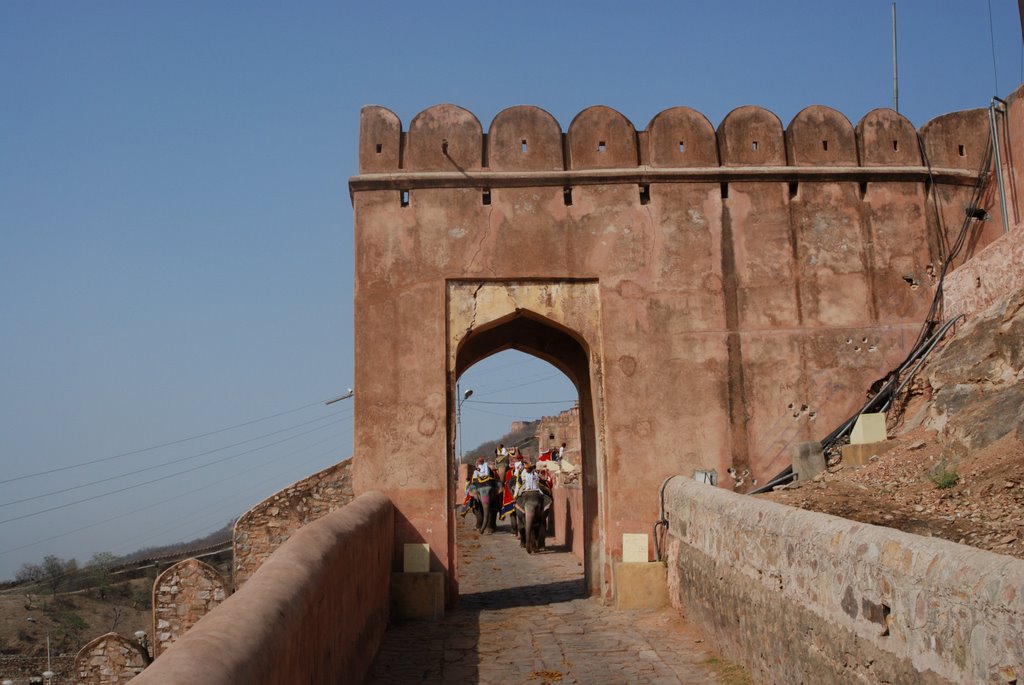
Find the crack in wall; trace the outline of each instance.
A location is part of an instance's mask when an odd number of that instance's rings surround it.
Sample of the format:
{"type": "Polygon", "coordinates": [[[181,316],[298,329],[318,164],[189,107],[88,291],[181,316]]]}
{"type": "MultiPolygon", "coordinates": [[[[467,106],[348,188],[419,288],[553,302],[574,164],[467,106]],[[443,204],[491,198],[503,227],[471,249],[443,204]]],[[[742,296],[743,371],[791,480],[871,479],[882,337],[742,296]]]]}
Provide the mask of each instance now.
{"type": "MultiPolygon", "coordinates": [[[[467,269],[471,272],[476,265],[476,261],[479,256],[488,237],[491,232],[491,223],[494,209],[493,205],[488,207],[485,225],[480,237],[476,244],[475,249],[468,262],[467,269]]],[[[492,266],[488,265],[486,268],[490,273],[492,277],[498,277],[492,266]]]]}
{"type": "Polygon", "coordinates": [[[485,284],[481,282],[482,283],[478,283],[472,294],[472,315],[468,324],[463,334],[463,339],[469,336],[475,325],[478,308],[478,294],[485,284]]]}

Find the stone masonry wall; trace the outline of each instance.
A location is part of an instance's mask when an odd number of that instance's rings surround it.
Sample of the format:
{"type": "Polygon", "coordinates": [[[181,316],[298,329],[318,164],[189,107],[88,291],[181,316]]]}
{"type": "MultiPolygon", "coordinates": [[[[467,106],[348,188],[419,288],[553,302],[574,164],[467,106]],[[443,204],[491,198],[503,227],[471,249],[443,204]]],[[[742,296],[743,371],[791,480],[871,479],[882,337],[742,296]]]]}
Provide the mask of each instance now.
{"type": "Polygon", "coordinates": [[[543,452],[553,448],[557,449],[562,442],[566,442],[566,450],[578,454],[580,447],[580,420],[578,407],[573,407],[552,416],[545,416],[541,418],[535,433],[538,443],[538,449],[543,452]],[[551,435],[555,435],[552,440],[551,435]]]}
{"type": "Polygon", "coordinates": [[[211,566],[195,559],[187,559],[175,564],[167,569],[155,579],[153,589],[153,658],[157,657],[204,616],[221,603],[227,597],[227,584],[221,575],[211,566]]]}
{"type": "Polygon", "coordinates": [[[673,479],[665,490],[669,524],[668,551],[669,592],[674,604],[703,628],[727,657],[744,663],[758,682],[917,683],[1017,682],[1024,674],[1024,561],[932,538],[926,538],[738,495],[681,477],[673,479]]]}
{"type": "Polygon", "coordinates": [[[113,685],[126,683],[143,671],[147,665],[147,659],[138,643],[114,633],[108,633],[87,643],[79,652],[75,660],[74,672],[76,685],[113,685]]]}
{"type": "Polygon", "coordinates": [[[256,571],[266,558],[302,526],[342,507],[353,499],[351,475],[351,460],[346,460],[312,475],[289,486],[262,501],[240,517],[234,526],[233,543],[233,583],[236,590],[256,571]]]}

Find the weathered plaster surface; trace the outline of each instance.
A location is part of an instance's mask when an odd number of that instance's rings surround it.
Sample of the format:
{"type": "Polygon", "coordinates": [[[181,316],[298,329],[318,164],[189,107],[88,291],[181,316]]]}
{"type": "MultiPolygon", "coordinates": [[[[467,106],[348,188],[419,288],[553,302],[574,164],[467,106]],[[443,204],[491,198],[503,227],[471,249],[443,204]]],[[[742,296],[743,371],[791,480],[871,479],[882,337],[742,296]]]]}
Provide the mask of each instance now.
{"type": "MultiPolygon", "coordinates": [[[[658,514],[655,493],[665,476],[715,468],[724,487],[745,491],[788,466],[790,444],[822,438],[861,404],[867,387],[905,357],[928,310],[941,253],[939,231],[956,234],[985,152],[985,110],[944,114],[918,131],[904,118],[888,109],[871,111],[855,126],[837,111],[815,105],[802,111],[785,128],[776,115],[759,107],[733,110],[716,129],[698,112],[682,107],[662,111],[643,132],[610,107],[588,107],[563,131],[551,116],[535,107],[513,107],[497,115],[486,132],[474,115],[453,105],[437,105],[416,116],[405,133],[396,115],[378,106],[362,111],[359,175],[351,180],[356,246],[356,490],[381,489],[396,502],[397,542],[428,542],[434,570],[454,571],[454,534],[448,507],[451,442],[460,340],[485,339],[490,324],[512,336],[522,331],[495,313],[543,319],[553,341],[564,333],[586,346],[590,395],[582,405],[583,496],[589,571],[605,594],[611,589],[610,563],[621,556],[621,533],[648,533],[658,514]],[[586,283],[587,299],[564,299],[559,290],[586,283]],[[452,294],[480,287],[474,297],[452,294]]],[[[972,239],[961,261],[996,238],[989,221],[972,239]]]]}
{"type": "Polygon", "coordinates": [[[1024,561],[936,539],[917,536],[726,492],[682,478],[673,479],[665,490],[669,527],[668,559],[670,595],[674,604],[707,630],[727,656],[742,662],[763,682],[912,683],[1010,682],[1024,673],[1024,561]]]}

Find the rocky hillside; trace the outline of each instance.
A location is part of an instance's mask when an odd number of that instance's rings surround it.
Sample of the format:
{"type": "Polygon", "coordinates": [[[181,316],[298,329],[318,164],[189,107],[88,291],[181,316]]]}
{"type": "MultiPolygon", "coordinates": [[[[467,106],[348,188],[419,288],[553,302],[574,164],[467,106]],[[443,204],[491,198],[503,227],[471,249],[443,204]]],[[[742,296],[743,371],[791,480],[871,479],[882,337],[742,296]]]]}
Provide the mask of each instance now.
{"type": "Polygon", "coordinates": [[[764,497],[796,506],[925,535],[935,536],[1024,559],[1024,290],[1003,298],[981,315],[959,327],[943,346],[934,351],[910,386],[909,396],[889,416],[893,449],[873,457],[865,467],[853,468],[837,462],[812,482],[789,485],[764,497]]]}

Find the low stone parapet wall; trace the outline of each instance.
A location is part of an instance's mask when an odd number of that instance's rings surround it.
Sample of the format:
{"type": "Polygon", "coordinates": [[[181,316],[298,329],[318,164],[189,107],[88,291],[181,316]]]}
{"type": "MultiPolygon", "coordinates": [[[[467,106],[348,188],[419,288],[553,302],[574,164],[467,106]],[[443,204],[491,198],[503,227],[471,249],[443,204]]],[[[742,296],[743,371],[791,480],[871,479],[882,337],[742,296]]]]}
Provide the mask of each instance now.
{"type": "Polygon", "coordinates": [[[577,484],[557,484],[552,491],[553,500],[552,507],[554,519],[554,538],[553,543],[557,545],[565,545],[570,548],[572,554],[582,561],[584,557],[584,546],[583,531],[584,527],[583,508],[583,496],[582,487],[577,484]]]}
{"type": "Polygon", "coordinates": [[[919,683],[1016,682],[1024,677],[1024,561],[932,538],[926,538],[739,495],[679,477],[667,484],[665,498],[669,528],[667,550],[669,594],[674,605],[700,625],[726,657],[744,663],[759,682],[850,683],[919,683]]]}
{"type": "Polygon", "coordinates": [[[361,682],[372,661],[387,624],[394,527],[394,509],[389,499],[378,493],[366,493],[349,504],[301,528],[261,565],[245,585],[202,619],[132,682],[138,685],[215,685],[361,682]]]}

